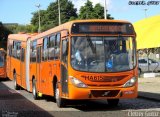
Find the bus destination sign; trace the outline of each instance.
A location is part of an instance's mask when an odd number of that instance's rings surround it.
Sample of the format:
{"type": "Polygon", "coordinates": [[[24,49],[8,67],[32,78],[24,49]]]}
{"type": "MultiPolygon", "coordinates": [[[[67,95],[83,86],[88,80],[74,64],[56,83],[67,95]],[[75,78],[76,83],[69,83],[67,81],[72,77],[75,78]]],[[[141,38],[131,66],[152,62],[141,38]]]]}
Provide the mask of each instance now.
{"type": "Polygon", "coordinates": [[[105,34],[103,33],[108,34],[134,34],[133,27],[131,24],[127,23],[110,23],[106,22],[108,23],[79,23],[73,24],[72,29],[72,33],[75,34],[83,34],[81,33],[86,34],[84,33],[91,34],[96,33],[101,34],[105,34]]]}

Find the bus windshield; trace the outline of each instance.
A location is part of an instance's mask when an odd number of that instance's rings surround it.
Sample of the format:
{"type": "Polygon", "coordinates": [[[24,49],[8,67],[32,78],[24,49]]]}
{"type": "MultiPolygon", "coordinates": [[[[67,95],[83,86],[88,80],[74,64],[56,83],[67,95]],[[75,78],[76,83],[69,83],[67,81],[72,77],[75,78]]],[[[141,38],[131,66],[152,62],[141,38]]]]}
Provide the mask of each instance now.
{"type": "Polygon", "coordinates": [[[4,65],[4,53],[0,51],[0,67],[3,67],[4,65]]]}
{"type": "Polygon", "coordinates": [[[111,37],[105,36],[107,37],[97,36],[99,37],[91,36],[73,36],[71,42],[71,63],[72,67],[76,70],[90,72],[116,72],[125,71],[133,69],[136,65],[136,59],[135,39],[132,37],[121,37],[123,36],[115,37],[111,37]]]}

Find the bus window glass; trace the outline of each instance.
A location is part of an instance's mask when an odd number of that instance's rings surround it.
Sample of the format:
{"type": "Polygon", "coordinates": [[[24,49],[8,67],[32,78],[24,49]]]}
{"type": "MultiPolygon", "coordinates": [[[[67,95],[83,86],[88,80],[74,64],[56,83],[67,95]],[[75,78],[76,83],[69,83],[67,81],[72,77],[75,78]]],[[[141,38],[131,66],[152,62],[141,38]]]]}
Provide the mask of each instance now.
{"type": "Polygon", "coordinates": [[[125,71],[133,69],[134,66],[135,68],[136,62],[135,57],[135,53],[133,39],[132,37],[87,37],[72,37],[72,41],[71,58],[71,63],[73,68],[77,70],[83,71],[94,72],[114,72],[125,71]]]}
{"type": "Polygon", "coordinates": [[[31,56],[31,62],[36,62],[36,57],[37,53],[36,50],[37,52],[36,48],[37,44],[37,40],[36,40],[32,42],[31,45],[31,53],[30,58],[31,56]]]}
{"type": "Polygon", "coordinates": [[[41,46],[39,47],[37,47],[37,62],[40,63],[41,61],[41,46]]]}
{"type": "Polygon", "coordinates": [[[55,35],[51,35],[53,36],[50,36],[49,43],[49,60],[53,60],[54,58],[54,54],[55,46],[54,48],[55,44],[55,35]]]}
{"type": "Polygon", "coordinates": [[[6,53],[10,56],[12,56],[12,45],[10,43],[8,46],[8,53],[6,53]]]}
{"type": "Polygon", "coordinates": [[[25,58],[25,51],[22,47],[21,54],[21,61],[24,62],[25,58]]]}
{"type": "Polygon", "coordinates": [[[66,39],[62,41],[62,61],[67,64],[68,50],[68,40],[66,39]]]}
{"type": "Polygon", "coordinates": [[[48,56],[48,37],[46,37],[45,39],[44,37],[43,44],[43,51],[42,60],[45,61],[47,60],[48,56]]]}
{"type": "Polygon", "coordinates": [[[3,67],[4,65],[4,55],[5,57],[4,52],[0,51],[0,67],[3,67]]]}
{"type": "Polygon", "coordinates": [[[16,58],[17,56],[16,47],[16,43],[17,42],[13,41],[13,45],[12,52],[12,56],[16,58]]]}
{"type": "Polygon", "coordinates": [[[60,41],[61,37],[59,33],[58,33],[56,37],[55,50],[55,57],[56,59],[59,58],[60,50],[60,41]]]}
{"type": "Polygon", "coordinates": [[[21,47],[21,43],[20,42],[16,42],[17,44],[16,45],[16,49],[17,59],[20,59],[21,47]]]}

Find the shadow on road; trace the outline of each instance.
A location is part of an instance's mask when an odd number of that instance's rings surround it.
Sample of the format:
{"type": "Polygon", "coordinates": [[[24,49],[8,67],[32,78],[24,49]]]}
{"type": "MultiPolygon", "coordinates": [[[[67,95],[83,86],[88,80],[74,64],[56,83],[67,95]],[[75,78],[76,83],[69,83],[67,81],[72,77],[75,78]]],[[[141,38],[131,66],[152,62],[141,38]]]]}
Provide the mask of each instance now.
{"type": "Polygon", "coordinates": [[[19,92],[12,89],[11,89],[1,82],[5,82],[9,81],[6,79],[2,79],[4,80],[0,80],[0,116],[5,117],[52,117],[52,115],[51,115],[47,112],[30,101],[20,94],[19,92]]]}
{"type": "Polygon", "coordinates": [[[146,109],[153,109],[160,108],[160,102],[158,103],[153,101],[147,100],[137,98],[135,99],[124,99],[120,100],[119,104],[117,105],[119,106],[114,107],[110,107],[107,102],[106,100],[102,100],[86,101],[82,101],[81,104],[78,105],[80,106],[76,106],[76,103],[80,103],[81,102],[75,102],[74,105],[69,105],[68,107],[72,106],[73,107],[82,111],[87,111],[85,112],[94,111],[120,111],[125,110],[123,111],[133,109],[133,110],[146,109]]]}
{"type": "MultiPolygon", "coordinates": [[[[127,110],[126,111],[131,109],[135,110],[144,109],[153,109],[160,108],[160,102],[155,102],[155,100],[148,100],[147,98],[147,100],[143,98],[137,98],[133,99],[121,99],[117,107],[112,107],[108,105],[107,100],[86,100],[69,101],[68,99],[66,107],[63,108],[72,108],[82,111],[86,112],[95,111],[123,111],[127,110]]],[[[41,99],[47,100],[45,101],[50,102],[56,103],[54,100],[53,102],[54,98],[49,96],[45,96],[41,99]]]]}
{"type": "MultiPolygon", "coordinates": [[[[63,116],[69,117],[76,116],[76,114],[80,116],[87,113],[90,116],[89,114],[91,114],[90,112],[104,113],[117,112],[126,112],[130,110],[149,109],[153,110],[157,108],[160,108],[160,102],[157,102],[143,99],[139,98],[133,99],[124,99],[120,100],[120,102],[117,107],[110,107],[107,102],[107,100],[97,100],[87,101],[89,100],[81,101],[67,101],[67,106],[63,108],[64,112],[63,110],[62,112],[60,108],[58,111],[47,112],[30,101],[23,96],[18,92],[14,90],[9,88],[0,81],[0,115],[10,112],[9,113],[17,114],[20,116],[31,116],[43,117],[41,116],[47,117],[51,116],[51,113],[54,116],[63,116]],[[69,111],[65,111],[65,108],[71,108],[71,110],[69,111]]],[[[42,96],[44,97],[40,99],[43,100],[45,100],[47,102],[51,102],[55,103],[54,98],[49,96],[42,96]]],[[[9,81],[3,81],[4,83],[9,81]]],[[[51,106],[53,105],[49,105],[47,106],[51,106]]]]}

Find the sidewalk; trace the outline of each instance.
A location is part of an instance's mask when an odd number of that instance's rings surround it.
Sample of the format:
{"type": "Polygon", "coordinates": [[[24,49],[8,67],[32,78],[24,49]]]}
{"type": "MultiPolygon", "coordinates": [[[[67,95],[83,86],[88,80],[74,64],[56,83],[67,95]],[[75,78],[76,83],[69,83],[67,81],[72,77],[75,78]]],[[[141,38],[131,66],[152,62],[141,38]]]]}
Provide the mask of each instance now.
{"type": "Polygon", "coordinates": [[[150,99],[158,101],[160,101],[160,77],[156,77],[154,78],[139,78],[138,80],[139,84],[138,85],[138,97],[143,98],[150,99]]]}

